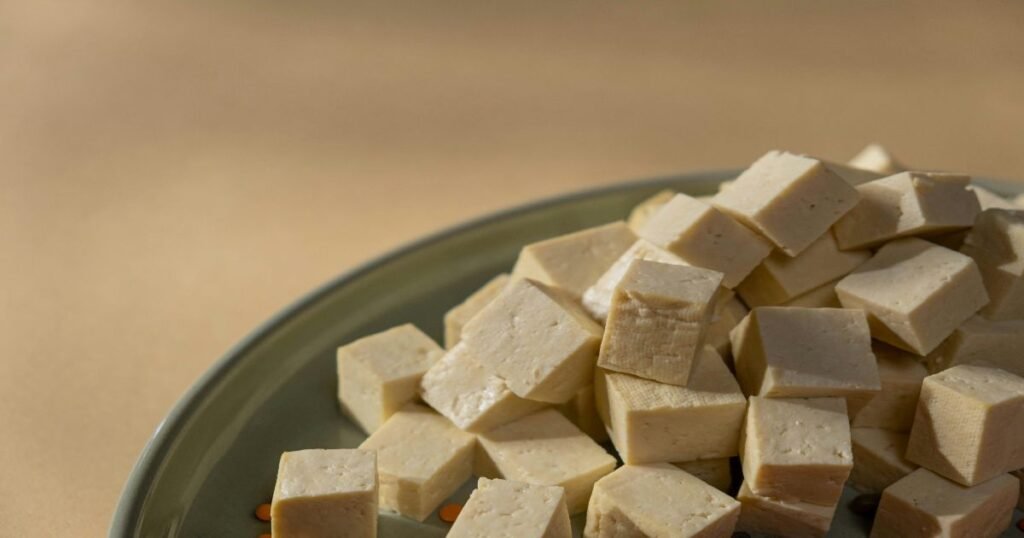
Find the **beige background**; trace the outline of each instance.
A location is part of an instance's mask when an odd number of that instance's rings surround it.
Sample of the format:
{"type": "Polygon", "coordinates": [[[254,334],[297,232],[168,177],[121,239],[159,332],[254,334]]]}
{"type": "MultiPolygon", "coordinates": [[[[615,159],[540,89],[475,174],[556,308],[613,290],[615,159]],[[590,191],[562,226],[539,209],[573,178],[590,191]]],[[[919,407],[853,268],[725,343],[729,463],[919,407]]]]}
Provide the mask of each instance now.
{"type": "Polygon", "coordinates": [[[179,1],[177,5],[143,2],[0,0],[0,500],[0,536],[98,536],[104,533],[121,486],[136,456],[162,416],[188,385],[233,343],[279,308],[349,266],[441,226],[538,197],[644,176],[745,164],[769,148],[781,147],[843,159],[871,139],[888,143],[910,164],[1024,178],[1024,2],[895,5],[889,2],[606,3],[485,2],[179,1]]]}

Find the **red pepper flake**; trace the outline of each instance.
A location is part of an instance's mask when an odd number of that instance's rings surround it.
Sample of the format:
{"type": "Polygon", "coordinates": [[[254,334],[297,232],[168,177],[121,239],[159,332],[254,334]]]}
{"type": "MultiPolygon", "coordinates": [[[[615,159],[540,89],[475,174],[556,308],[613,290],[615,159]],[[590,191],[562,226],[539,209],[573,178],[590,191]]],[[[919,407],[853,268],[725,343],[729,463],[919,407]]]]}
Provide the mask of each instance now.
{"type": "Polygon", "coordinates": [[[254,514],[256,518],[262,521],[267,522],[271,520],[271,505],[266,503],[259,505],[256,509],[254,514]]]}
{"type": "Polygon", "coordinates": [[[455,503],[444,505],[439,511],[439,518],[443,521],[450,524],[456,520],[462,509],[462,505],[455,503]]]}

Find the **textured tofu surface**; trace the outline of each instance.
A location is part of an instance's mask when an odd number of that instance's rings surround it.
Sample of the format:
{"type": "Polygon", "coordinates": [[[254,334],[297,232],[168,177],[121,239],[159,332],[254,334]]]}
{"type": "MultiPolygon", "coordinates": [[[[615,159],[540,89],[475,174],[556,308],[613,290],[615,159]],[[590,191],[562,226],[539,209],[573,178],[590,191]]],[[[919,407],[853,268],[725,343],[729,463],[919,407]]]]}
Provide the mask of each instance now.
{"type": "Polygon", "coordinates": [[[731,364],[731,345],[729,334],[749,312],[745,304],[734,296],[720,297],[715,309],[714,315],[705,333],[705,345],[711,346],[723,357],[729,356],[727,364],[731,364]]]}
{"type": "Polygon", "coordinates": [[[551,286],[556,286],[567,291],[578,299],[637,238],[624,221],[619,221],[544,240],[523,247],[512,271],[513,278],[529,278],[551,286]]]}
{"type": "Polygon", "coordinates": [[[449,349],[455,346],[461,339],[461,331],[465,324],[499,294],[507,284],[510,278],[508,274],[502,273],[491,279],[483,286],[468,297],[464,301],[447,312],[444,317],[445,333],[445,347],[449,349]]]}
{"type": "Polygon", "coordinates": [[[563,488],[556,486],[544,486],[499,479],[480,478],[475,489],[447,535],[448,538],[477,538],[482,537],[505,538],[570,538],[572,534],[563,488]]]}
{"type": "Polygon", "coordinates": [[[280,459],[271,512],[273,535],[280,538],[302,538],[310,536],[328,536],[362,538],[375,538],[377,529],[378,489],[375,454],[371,451],[347,449],[320,450],[320,448],[283,453],[280,459]]]}
{"type": "Polygon", "coordinates": [[[991,302],[981,311],[982,315],[990,319],[1024,319],[1024,211],[1020,210],[988,209],[979,215],[972,230],[965,239],[961,251],[975,260],[979,267],[991,302]]]}
{"type": "Polygon", "coordinates": [[[744,482],[741,486],[736,498],[741,504],[740,516],[737,525],[737,530],[751,533],[792,538],[820,538],[827,534],[836,509],[836,505],[825,506],[797,501],[787,501],[765,496],[760,496],[752,492],[748,485],[744,482]]]}
{"type": "Polygon", "coordinates": [[[881,391],[864,398],[852,398],[848,400],[850,404],[849,413],[852,419],[851,424],[855,427],[880,428],[908,433],[913,423],[921,384],[928,374],[927,370],[917,356],[890,346],[876,342],[872,348],[876,358],[881,386],[881,391]]]}
{"type": "Polygon", "coordinates": [[[603,443],[609,440],[607,431],[598,413],[594,385],[590,385],[579,390],[573,398],[564,404],[559,405],[556,409],[560,412],[582,431],[599,443],[603,443]]]}
{"type": "Polygon", "coordinates": [[[680,469],[700,479],[709,485],[723,492],[728,493],[731,487],[732,483],[731,458],[715,458],[711,459],[697,460],[685,462],[677,462],[671,463],[680,469]]]}
{"type": "Polygon", "coordinates": [[[807,308],[842,308],[835,290],[835,286],[840,279],[836,280],[817,287],[803,294],[793,298],[778,306],[800,307],[807,308]]]}
{"type": "Polygon", "coordinates": [[[919,467],[904,458],[908,441],[909,434],[874,428],[853,428],[851,432],[854,466],[849,479],[850,484],[861,491],[878,493],[919,467]]]}
{"type": "Polygon", "coordinates": [[[674,191],[670,190],[663,190],[644,200],[633,208],[630,213],[627,220],[627,224],[635,233],[639,233],[653,214],[655,213],[678,193],[674,191]]]}
{"type": "Polygon", "coordinates": [[[637,259],[659,262],[668,264],[689,265],[676,255],[643,239],[639,239],[617,259],[595,283],[585,291],[582,297],[582,303],[585,309],[597,320],[604,322],[607,317],[615,290],[621,282],[631,264],[637,259]]]}
{"type": "Polygon", "coordinates": [[[980,316],[974,316],[966,321],[947,339],[927,357],[927,365],[930,372],[934,373],[961,364],[973,364],[996,367],[1024,377],[1024,319],[1014,320],[991,321],[980,316]]]}

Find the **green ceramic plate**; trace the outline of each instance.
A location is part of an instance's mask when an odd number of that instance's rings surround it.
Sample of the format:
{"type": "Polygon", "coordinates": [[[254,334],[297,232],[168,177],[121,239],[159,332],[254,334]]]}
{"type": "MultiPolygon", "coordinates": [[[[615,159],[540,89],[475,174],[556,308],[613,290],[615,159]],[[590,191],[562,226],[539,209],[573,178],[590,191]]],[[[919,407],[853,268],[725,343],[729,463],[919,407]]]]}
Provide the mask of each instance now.
{"type": "MultiPolygon", "coordinates": [[[[661,189],[671,188],[694,195],[712,194],[720,181],[735,176],[735,172],[723,171],[641,181],[551,199],[482,218],[418,241],[339,277],[270,320],[226,355],[191,388],[160,425],[130,475],[109,530],[112,537],[255,537],[270,530],[252,516],[255,507],[271,498],[279,454],[290,449],[356,447],[366,436],[337,412],[334,349],[350,340],[408,321],[440,340],[443,314],[495,274],[510,268],[522,244],[625,217],[633,205],[661,189]]],[[[443,536],[448,528],[434,516],[422,524],[396,516],[381,516],[380,537],[443,536]]],[[[865,536],[866,522],[840,508],[832,536],[865,536]]],[[[454,498],[464,500],[471,488],[468,483],[454,498]]],[[[580,517],[573,522],[577,536],[581,530],[580,517]]],[[[997,190],[1009,193],[1010,187],[994,185],[997,190]]],[[[1015,530],[1005,536],[1023,536],[1015,530]]]]}

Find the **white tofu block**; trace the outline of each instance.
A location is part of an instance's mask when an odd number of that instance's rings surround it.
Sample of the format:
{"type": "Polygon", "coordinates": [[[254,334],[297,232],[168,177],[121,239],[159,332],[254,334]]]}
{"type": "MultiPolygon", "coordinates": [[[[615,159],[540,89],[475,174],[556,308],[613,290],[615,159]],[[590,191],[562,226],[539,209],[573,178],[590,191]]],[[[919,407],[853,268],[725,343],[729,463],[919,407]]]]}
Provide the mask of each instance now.
{"type": "Polygon", "coordinates": [[[873,428],[853,428],[851,432],[854,466],[849,479],[850,484],[860,491],[874,493],[879,493],[919,467],[904,458],[909,436],[909,434],[873,428]]]}
{"type": "Polygon", "coordinates": [[[849,409],[852,427],[879,428],[901,432],[908,432],[912,426],[922,382],[928,374],[927,370],[917,357],[907,352],[877,342],[872,348],[877,360],[881,389],[878,393],[864,398],[851,398],[849,409]]]}
{"type": "Polygon", "coordinates": [[[582,304],[592,317],[602,323],[606,320],[615,290],[618,287],[632,262],[639,259],[664,263],[668,264],[689,265],[676,255],[643,239],[639,239],[611,265],[598,281],[584,292],[582,299],[582,304]]]}
{"type": "Polygon", "coordinates": [[[508,274],[501,273],[490,280],[483,286],[464,300],[464,301],[447,312],[444,317],[445,333],[445,347],[451,349],[460,341],[462,328],[466,323],[497,296],[507,284],[510,278],[508,274]]]}
{"type": "Polygon", "coordinates": [[[689,379],[693,363],[703,347],[705,333],[713,315],[722,279],[721,273],[699,268],[640,260],[635,260],[628,268],[614,294],[604,329],[597,365],[604,368],[635,375],[664,383],[685,385],[689,379]]]}
{"type": "Polygon", "coordinates": [[[980,313],[987,318],[996,320],[1017,319],[1024,319],[1024,210],[1013,210],[990,209],[980,214],[973,228],[965,240],[961,251],[972,258],[977,264],[984,280],[984,284],[991,301],[980,313]]]}
{"type": "Polygon", "coordinates": [[[528,278],[552,286],[562,288],[578,299],[586,289],[594,283],[620,255],[634,243],[637,237],[624,222],[619,221],[530,244],[523,247],[512,271],[513,278],[528,278]]]}
{"type": "MultiPolygon", "coordinates": [[[[731,346],[729,334],[749,312],[746,306],[737,298],[731,297],[720,298],[716,306],[715,314],[705,333],[705,345],[711,346],[724,358],[730,354],[731,346]]],[[[727,364],[731,364],[731,356],[727,359],[727,364]]]]}
{"type": "Polygon", "coordinates": [[[857,190],[840,177],[827,169],[820,160],[778,151],[771,151],[759,159],[738,177],[732,188],[716,195],[712,202],[714,206],[767,237],[781,250],[792,257],[798,255],[826,232],[843,215],[857,205],[860,196],[857,190]]]}
{"type": "Polygon", "coordinates": [[[531,280],[513,280],[498,296],[465,325],[462,336],[471,352],[487,370],[501,377],[515,394],[523,398],[552,403],[564,403],[573,397],[576,392],[592,382],[593,368],[604,330],[588,316],[579,305],[562,291],[531,280]]]}
{"type": "Polygon", "coordinates": [[[923,383],[906,455],[907,459],[956,482],[969,486],[978,484],[1001,474],[1024,467],[1024,379],[999,369],[970,365],[960,365],[927,377],[923,383]]]}
{"type": "Polygon", "coordinates": [[[781,305],[815,289],[837,280],[849,273],[871,256],[869,251],[840,251],[831,233],[825,233],[797,256],[791,257],[780,251],[775,251],[764,260],[735,290],[749,307],[781,305]]]}
{"type": "Polygon", "coordinates": [[[368,434],[374,431],[393,414],[407,403],[416,399],[421,378],[428,368],[442,356],[443,350],[431,339],[411,324],[405,324],[355,341],[337,349],[338,397],[342,412],[349,416],[368,434]]]}
{"type": "Polygon", "coordinates": [[[473,432],[485,431],[540,410],[547,404],[518,397],[509,388],[503,379],[487,371],[463,342],[451,349],[425,373],[422,379],[420,393],[423,400],[462,430],[473,432]]]}
{"type": "Polygon", "coordinates": [[[724,274],[723,286],[734,288],[770,253],[771,244],[732,218],[711,206],[686,195],[678,194],[653,215],[639,233],[642,238],[677,255],[688,264],[718,271],[724,274]]]}
{"type": "Polygon", "coordinates": [[[737,499],[741,504],[740,516],[737,525],[736,530],[754,534],[792,538],[823,538],[829,530],[836,508],[836,504],[825,506],[797,501],[786,501],[754,494],[744,481],[737,495],[737,499]]]}
{"type": "Polygon", "coordinates": [[[780,399],[754,396],[750,398],[740,454],[745,482],[754,494],[786,501],[799,501],[833,507],[840,497],[843,485],[853,466],[852,450],[845,401],[840,398],[780,399]]]}
{"type": "Polygon", "coordinates": [[[557,409],[561,413],[582,431],[592,438],[595,442],[602,443],[609,440],[608,433],[599,415],[596,403],[594,386],[590,385],[579,390],[573,398],[564,404],[559,405],[557,409]]]}
{"type": "Polygon", "coordinates": [[[737,501],[684,471],[667,464],[626,465],[600,480],[595,486],[588,510],[584,538],[650,537],[675,537],[714,538],[731,536],[740,512],[740,505],[737,501]]]}
{"type": "Polygon", "coordinates": [[[871,259],[860,266],[836,285],[836,292],[843,306],[850,309],[861,309],[867,312],[872,335],[876,339],[923,356],[931,352],[962,323],[989,301],[977,266],[970,258],[949,249],[915,238],[895,240],[881,248],[871,259]]]}
{"type": "Polygon", "coordinates": [[[730,458],[712,458],[714,459],[699,460],[684,462],[674,462],[671,464],[682,470],[700,479],[709,485],[723,492],[728,493],[732,483],[732,476],[730,458]]]}
{"type": "Polygon", "coordinates": [[[373,538],[377,536],[378,490],[375,454],[370,451],[346,449],[306,450],[282,453],[271,508],[272,533],[275,538],[303,538],[315,536],[327,536],[347,538],[373,538]]]}
{"type": "Polygon", "coordinates": [[[624,374],[598,369],[595,385],[598,409],[620,457],[626,464],[674,462],[737,456],[739,433],[746,410],[746,400],[721,358],[710,348],[705,348],[695,367],[688,387],[665,384],[624,374]]]}
{"type": "Polygon", "coordinates": [[[671,190],[663,190],[644,200],[632,209],[627,219],[627,223],[631,230],[638,234],[650,218],[656,212],[678,193],[671,190]]]}
{"type": "Polygon", "coordinates": [[[967,189],[970,180],[967,176],[941,173],[921,172],[904,172],[857,186],[861,199],[855,207],[836,222],[833,230],[840,248],[845,250],[872,247],[896,238],[918,235],[938,235],[968,228],[972,226],[980,208],[977,197],[967,189]]]}
{"type": "Polygon", "coordinates": [[[563,487],[547,486],[497,479],[480,478],[475,489],[448,533],[446,538],[571,538],[572,534],[563,487]]]}
{"type": "Polygon", "coordinates": [[[1000,209],[1017,210],[1022,208],[1010,200],[981,185],[972,184],[966,188],[976,195],[982,211],[989,209],[1000,209]]]}
{"type": "Polygon", "coordinates": [[[425,520],[443,500],[455,492],[472,474],[476,439],[473,435],[459,430],[451,422],[424,406],[410,404],[398,412],[361,444],[359,449],[376,451],[379,483],[379,507],[419,521],[425,520]]]}
{"type": "Polygon", "coordinates": [[[783,303],[780,306],[810,308],[842,308],[834,288],[840,279],[825,284],[783,303]]]}
{"type": "Polygon", "coordinates": [[[929,371],[933,373],[961,364],[974,364],[997,367],[1024,378],[1024,320],[991,321],[976,315],[965,322],[933,352],[926,358],[929,371]]]}
{"type": "Polygon", "coordinates": [[[594,483],[615,468],[615,459],[556,410],[547,409],[478,435],[479,448],[477,452],[476,473],[480,476],[495,477],[541,485],[561,486],[565,489],[567,506],[571,515],[585,510],[594,483]]]}
{"type": "Polygon", "coordinates": [[[847,162],[850,166],[883,174],[889,175],[904,171],[907,168],[897,160],[886,148],[879,144],[871,143],[864,148],[855,156],[847,162]]]}
{"type": "Polygon", "coordinates": [[[1012,476],[1002,475],[972,487],[965,487],[945,479],[925,469],[918,469],[886,489],[881,498],[870,536],[876,538],[944,537],[953,538],[994,538],[1000,536],[1011,524],[1014,505],[1018,492],[1012,476]]]}
{"type": "Polygon", "coordinates": [[[871,350],[871,340],[865,315],[862,311],[823,308],[761,307],[754,309],[731,333],[733,359],[737,378],[745,394],[772,397],[869,397],[881,388],[875,357],[871,350]]]}
{"type": "Polygon", "coordinates": [[[890,175],[852,166],[848,164],[843,164],[820,159],[827,169],[841,178],[853,187],[890,175]]]}

